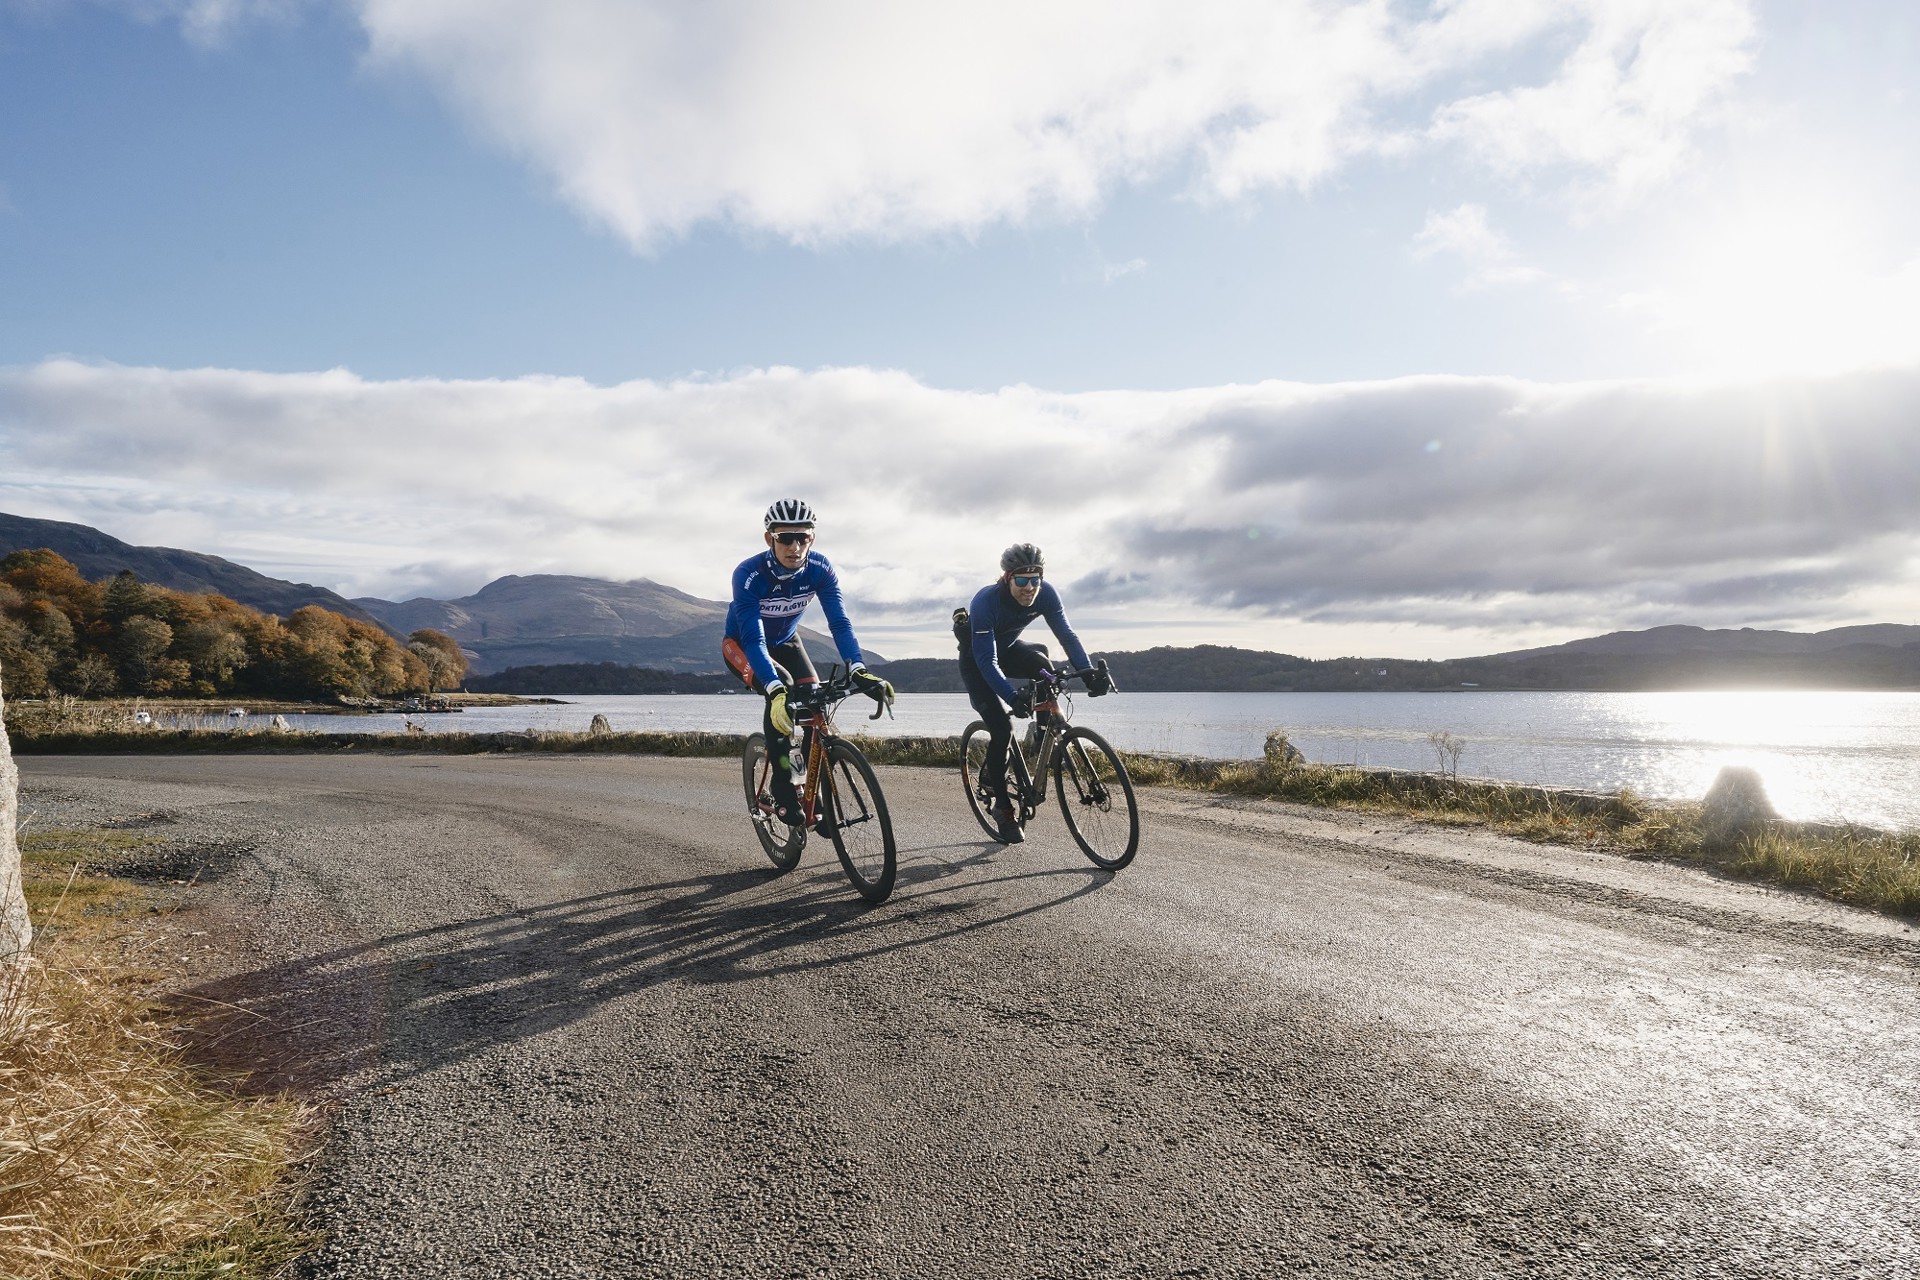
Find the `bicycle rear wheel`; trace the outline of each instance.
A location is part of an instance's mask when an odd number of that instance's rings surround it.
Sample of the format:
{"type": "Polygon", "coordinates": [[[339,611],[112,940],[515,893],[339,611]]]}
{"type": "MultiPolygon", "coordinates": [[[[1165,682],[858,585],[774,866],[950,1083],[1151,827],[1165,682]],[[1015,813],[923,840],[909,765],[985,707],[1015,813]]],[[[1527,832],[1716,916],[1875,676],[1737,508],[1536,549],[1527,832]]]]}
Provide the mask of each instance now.
{"type": "Polygon", "coordinates": [[[1053,765],[1053,777],[1060,806],[1069,831],[1087,857],[1102,869],[1117,870],[1126,866],[1138,852],[1139,816],[1130,779],[1115,750],[1099,735],[1085,728],[1073,728],[1066,732],[1053,765]]]}
{"type": "Polygon", "coordinates": [[[839,738],[827,743],[827,786],[822,802],[835,848],[845,871],[860,896],[869,903],[883,902],[893,890],[897,868],[897,850],[885,799],[871,765],[857,748],[839,738]]]}
{"type": "Polygon", "coordinates": [[[784,872],[797,865],[806,840],[806,828],[791,827],[780,821],[773,811],[773,802],[767,788],[770,769],[767,760],[764,736],[755,732],[747,738],[742,758],[743,780],[749,816],[761,845],[776,868],[784,872]]]}

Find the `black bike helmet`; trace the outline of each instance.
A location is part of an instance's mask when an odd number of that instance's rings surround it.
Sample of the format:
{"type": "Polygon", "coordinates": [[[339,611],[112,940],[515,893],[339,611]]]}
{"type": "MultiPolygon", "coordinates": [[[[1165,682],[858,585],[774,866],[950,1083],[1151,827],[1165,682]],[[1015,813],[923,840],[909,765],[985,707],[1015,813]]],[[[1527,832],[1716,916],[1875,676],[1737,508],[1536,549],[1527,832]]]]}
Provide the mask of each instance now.
{"type": "Polygon", "coordinates": [[[1003,572],[1012,573],[1044,570],[1044,557],[1041,551],[1036,545],[1029,543],[1019,543],[1008,547],[1001,555],[1000,564],[1003,572]]]}
{"type": "Polygon", "coordinates": [[[815,514],[807,503],[799,499],[787,498],[776,501],[767,508],[764,518],[765,527],[770,530],[778,526],[803,526],[811,528],[816,524],[815,514]]]}

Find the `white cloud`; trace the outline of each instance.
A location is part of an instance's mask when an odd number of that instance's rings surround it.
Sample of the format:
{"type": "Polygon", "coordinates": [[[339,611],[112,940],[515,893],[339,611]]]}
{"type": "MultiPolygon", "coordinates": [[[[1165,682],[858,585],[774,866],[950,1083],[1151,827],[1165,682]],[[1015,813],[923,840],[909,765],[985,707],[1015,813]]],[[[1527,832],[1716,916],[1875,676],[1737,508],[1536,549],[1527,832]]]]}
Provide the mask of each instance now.
{"type": "Polygon", "coordinates": [[[1468,203],[1446,213],[1430,213],[1414,240],[1415,256],[1424,258],[1443,253],[1459,257],[1468,267],[1467,288],[1504,284],[1530,283],[1546,279],[1546,273],[1520,262],[1507,239],[1491,227],[1485,206],[1468,203]]]}
{"type": "MultiPolygon", "coordinates": [[[[1088,214],[1115,185],[1185,174],[1204,199],[1314,184],[1359,157],[1437,143],[1461,144],[1509,174],[1564,167],[1621,193],[1641,189],[1678,166],[1704,113],[1745,69],[1754,28],[1747,0],[1455,0],[1419,17],[1377,0],[1241,0],[1235,3],[980,0],[961,6],[878,0],[693,5],[657,0],[355,0],[377,63],[422,74],[480,130],[550,174],[569,201],[642,248],[714,218],[803,242],[973,231],[997,222],[1088,214]]],[[[220,13],[244,0],[197,0],[194,10],[220,13]]]]}
{"type": "MultiPolygon", "coordinates": [[[[323,0],[102,0],[107,4],[141,21],[177,21],[187,40],[204,47],[215,47],[225,44],[235,30],[249,23],[289,21],[323,0]]],[[[48,8],[56,7],[62,0],[42,0],[48,8]]]]}
{"type": "MultiPolygon", "coordinates": [[[[1562,165],[1601,177],[1612,198],[1625,199],[1673,175],[1688,157],[1693,126],[1751,66],[1756,25],[1748,0],[1700,0],[1680,5],[1661,0],[1615,0],[1577,7],[1588,24],[1581,40],[1548,83],[1503,88],[1459,99],[1438,109],[1432,132],[1437,139],[1461,141],[1497,167],[1513,175],[1562,165]]],[[[1488,5],[1462,5],[1462,9],[1485,9],[1488,5]]]]}
{"type": "MultiPolygon", "coordinates": [[[[1585,632],[1676,621],[1715,625],[1820,625],[1910,618],[1919,602],[1910,494],[1920,490],[1920,365],[1820,378],[1552,385],[1488,378],[1427,378],[1326,386],[1275,383],[1164,393],[947,392],[874,369],[760,370],[720,381],[594,385],[573,379],[368,381],[351,374],[141,369],[52,361],[0,372],[0,510],[90,522],[129,540],[184,545],[359,594],[467,591],[499,573],[551,571],[654,578],[708,597],[721,594],[728,569],[757,545],[757,515],[771,498],[798,491],[823,511],[822,548],[841,565],[864,618],[921,627],[939,652],[938,619],[990,575],[1000,546],[1019,537],[1046,545],[1076,611],[1144,644],[1240,638],[1260,619],[1343,627],[1455,629],[1478,638],[1546,626],[1585,632]]],[[[1276,628],[1266,647],[1301,647],[1276,628]]]]}
{"type": "Polygon", "coordinates": [[[1879,226],[1882,203],[1870,181],[1795,153],[1756,174],[1747,174],[1694,205],[1690,218],[1669,228],[1669,242],[1641,267],[1636,285],[1619,291],[1623,310],[1646,321],[1663,342],[1687,354],[1697,367],[1745,373],[1762,370],[1815,372],[1920,359],[1920,238],[1914,237],[1910,218],[1892,218],[1884,232],[1879,226]]]}

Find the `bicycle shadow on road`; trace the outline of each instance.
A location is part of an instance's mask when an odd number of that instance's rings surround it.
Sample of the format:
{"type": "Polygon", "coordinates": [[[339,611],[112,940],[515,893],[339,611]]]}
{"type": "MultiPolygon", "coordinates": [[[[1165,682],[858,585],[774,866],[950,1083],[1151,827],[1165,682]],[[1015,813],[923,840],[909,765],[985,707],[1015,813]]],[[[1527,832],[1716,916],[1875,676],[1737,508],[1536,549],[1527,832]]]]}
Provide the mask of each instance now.
{"type": "MultiPolygon", "coordinates": [[[[872,909],[853,896],[836,862],[813,863],[786,875],[743,869],[605,892],[422,929],[302,957],[195,987],[175,999],[192,1020],[187,1037],[198,1060],[245,1077],[249,1090],[318,1092],[391,1084],[566,1027],[612,1001],[642,997],[661,984],[729,984],[865,963],[891,954],[938,944],[1065,905],[1099,889],[1112,877],[1091,867],[1033,869],[961,881],[957,872],[983,864],[998,845],[953,862],[916,858],[903,862],[901,890],[888,904],[872,909]]],[[[909,850],[925,854],[960,845],[909,850]]]]}

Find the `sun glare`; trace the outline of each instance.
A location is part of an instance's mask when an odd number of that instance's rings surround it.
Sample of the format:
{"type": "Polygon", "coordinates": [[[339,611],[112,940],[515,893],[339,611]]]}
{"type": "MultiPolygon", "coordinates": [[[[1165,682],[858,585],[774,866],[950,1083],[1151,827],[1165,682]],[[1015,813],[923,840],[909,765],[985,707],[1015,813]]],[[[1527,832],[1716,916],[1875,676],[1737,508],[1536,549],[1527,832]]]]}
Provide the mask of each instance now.
{"type": "Polygon", "coordinates": [[[1697,363],[1701,372],[1740,374],[1791,372],[1817,373],[1920,357],[1920,255],[1910,247],[1904,262],[1874,261],[1866,233],[1848,205],[1830,195],[1805,194],[1752,200],[1737,217],[1717,219],[1699,230],[1661,287],[1626,299],[1624,305],[1649,315],[1656,332],[1674,339],[1697,363]]]}

